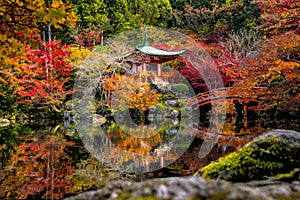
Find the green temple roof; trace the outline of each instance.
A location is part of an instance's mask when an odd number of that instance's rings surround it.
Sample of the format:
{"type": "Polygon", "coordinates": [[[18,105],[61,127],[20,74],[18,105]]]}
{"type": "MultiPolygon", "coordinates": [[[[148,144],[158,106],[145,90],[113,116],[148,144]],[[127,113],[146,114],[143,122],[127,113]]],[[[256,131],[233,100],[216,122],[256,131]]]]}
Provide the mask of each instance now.
{"type": "Polygon", "coordinates": [[[155,48],[148,45],[147,35],[146,26],[144,26],[144,37],[143,46],[138,48],[136,48],[136,50],[141,52],[145,54],[157,56],[176,56],[181,54],[186,50],[176,51],[177,52],[171,51],[171,52],[155,48]]]}
{"type": "Polygon", "coordinates": [[[171,51],[171,52],[159,49],[149,46],[143,46],[136,49],[137,50],[143,53],[156,56],[176,56],[182,54],[182,53],[186,51],[185,50],[175,51],[177,52],[171,51]]]}
{"type": "Polygon", "coordinates": [[[127,59],[127,61],[134,62],[143,62],[146,60],[144,56],[141,56],[141,54],[148,55],[151,57],[153,56],[157,58],[151,58],[154,59],[157,61],[158,59],[162,62],[170,61],[186,51],[185,49],[178,51],[168,51],[160,49],[154,48],[156,47],[149,46],[148,42],[147,37],[146,27],[144,27],[144,38],[143,45],[140,47],[135,48],[135,50],[126,54],[119,58],[117,59],[120,61],[124,59],[127,59]]]}

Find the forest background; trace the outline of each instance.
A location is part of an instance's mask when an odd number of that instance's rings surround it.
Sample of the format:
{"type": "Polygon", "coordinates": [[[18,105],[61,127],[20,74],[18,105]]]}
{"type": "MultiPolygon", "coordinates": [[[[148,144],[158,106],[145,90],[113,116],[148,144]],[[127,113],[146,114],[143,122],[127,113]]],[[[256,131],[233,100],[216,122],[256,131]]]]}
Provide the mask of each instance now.
{"type": "MultiPolygon", "coordinates": [[[[221,72],[225,86],[233,86],[233,92],[243,95],[265,95],[265,100],[259,107],[258,112],[264,113],[272,117],[284,116],[289,117],[299,116],[300,98],[299,88],[300,64],[300,27],[299,23],[300,4],[299,0],[257,0],[253,1],[245,0],[204,0],[200,1],[186,0],[69,0],[62,1],[47,0],[2,0],[0,4],[0,117],[12,119],[17,119],[24,113],[51,113],[55,115],[60,114],[72,96],[73,85],[80,62],[86,58],[94,48],[103,46],[103,39],[133,28],[141,28],[145,25],[173,29],[188,35],[204,47],[213,59],[214,63],[221,72]],[[259,87],[266,87],[265,91],[255,90],[259,87]]],[[[195,69],[187,64],[177,63],[177,68],[189,81],[197,93],[207,91],[205,83],[201,77],[195,75],[195,69]]]]}

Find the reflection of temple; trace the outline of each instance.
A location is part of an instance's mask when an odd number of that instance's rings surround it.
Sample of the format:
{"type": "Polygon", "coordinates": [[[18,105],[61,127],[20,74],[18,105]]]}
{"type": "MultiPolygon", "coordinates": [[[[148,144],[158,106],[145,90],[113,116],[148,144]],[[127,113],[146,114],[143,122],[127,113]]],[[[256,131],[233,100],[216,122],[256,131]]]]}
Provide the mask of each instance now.
{"type": "Polygon", "coordinates": [[[156,169],[164,167],[166,163],[171,163],[178,158],[175,151],[171,151],[171,147],[166,144],[162,145],[158,144],[163,141],[156,137],[160,137],[158,134],[153,137],[147,138],[140,138],[132,136],[127,138],[131,139],[127,142],[126,138],[116,144],[111,143],[111,139],[106,139],[102,140],[102,145],[104,155],[106,160],[109,160],[109,163],[119,163],[120,166],[126,167],[126,171],[132,173],[147,172],[152,171],[156,169]]]}
{"type": "Polygon", "coordinates": [[[139,76],[141,82],[147,83],[162,84],[166,83],[173,82],[172,72],[164,72],[162,68],[164,63],[175,59],[179,57],[185,50],[175,51],[167,51],[159,49],[153,47],[148,45],[146,27],[144,29],[144,39],[143,46],[137,48],[133,51],[123,57],[124,61],[130,64],[130,68],[127,73],[139,76]]]}

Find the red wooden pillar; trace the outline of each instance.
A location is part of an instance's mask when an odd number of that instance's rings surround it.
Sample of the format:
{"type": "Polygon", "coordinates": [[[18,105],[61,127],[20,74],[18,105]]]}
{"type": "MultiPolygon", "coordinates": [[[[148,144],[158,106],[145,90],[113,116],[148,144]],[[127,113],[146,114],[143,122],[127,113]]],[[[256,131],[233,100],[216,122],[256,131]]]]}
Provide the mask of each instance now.
{"type": "Polygon", "coordinates": [[[159,63],[157,65],[157,76],[160,76],[158,77],[162,76],[162,65],[163,64],[159,63]]]}
{"type": "Polygon", "coordinates": [[[135,71],[137,75],[139,73],[138,64],[137,63],[133,64],[135,65],[135,71]]]}
{"type": "Polygon", "coordinates": [[[248,102],[243,102],[244,117],[244,127],[247,128],[248,126],[248,115],[247,117],[248,113],[248,102]]]}
{"type": "Polygon", "coordinates": [[[164,156],[161,156],[160,159],[160,167],[163,168],[164,166],[164,156]]]}
{"type": "Polygon", "coordinates": [[[145,73],[147,69],[146,68],[146,63],[143,63],[142,66],[142,72],[145,73]]]}

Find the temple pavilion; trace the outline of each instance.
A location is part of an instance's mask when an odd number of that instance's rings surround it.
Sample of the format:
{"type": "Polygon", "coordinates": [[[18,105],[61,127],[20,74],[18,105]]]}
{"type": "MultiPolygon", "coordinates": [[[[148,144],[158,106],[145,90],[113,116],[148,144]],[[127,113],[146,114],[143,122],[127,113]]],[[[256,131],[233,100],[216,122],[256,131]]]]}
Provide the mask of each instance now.
{"type": "Polygon", "coordinates": [[[153,47],[148,45],[146,27],[145,25],[144,30],[144,40],[142,46],[137,48],[133,51],[123,57],[126,62],[130,64],[130,66],[126,73],[135,75],[139,77],[142,83],[153,83],[159,85],[165,85],[169,83],[173,83],[173,76],[172,72],[164,72],[162,68],[163,63],[179,58],[181,54],[185,53],[185,50],[175,51],[167,51],[159,49],[153,47]]]}

